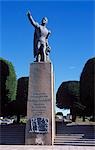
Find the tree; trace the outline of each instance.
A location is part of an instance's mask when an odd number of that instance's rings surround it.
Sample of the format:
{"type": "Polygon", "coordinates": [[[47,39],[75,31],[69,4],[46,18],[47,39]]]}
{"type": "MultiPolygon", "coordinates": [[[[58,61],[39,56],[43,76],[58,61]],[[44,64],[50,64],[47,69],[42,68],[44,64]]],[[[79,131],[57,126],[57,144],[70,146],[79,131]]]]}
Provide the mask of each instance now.
{"type": "Polygon", "coordinates": [[[0,79],[0,89],[1,87],[0,92],[0,102],[1,106],[0,113],[2,115],[6,115],[6,106],[8,103],[9,102],[15,100],[16,100],[16,86],[17,88],[16,74],[13,66],[12,63],[7,60],[6,60],[2,58],[0,58],[0,72],[1,70],[0,79]]]}
{"type": "Polygon", "coordinates": [[[80,103],[79,98],[80,100],[79,85],[79,81],[66,81],[68,82],[63,82],[58,89],[56,96],[56,103],[57,107],[59,107],[61,109],[65,108],[66,109],[70,109],[72,115],[72,119],[74,122],[76,118],[76,114],[80,112],[80,109],[83,109],[83,105],[81,104],[80,103]]]}
{"type": "Polygon", "coordinates": [[[56,96],[56,103],[57,107],[62,108],[60,109],[64,108],[68,109],[69,108],[72,106],[74,100],[76,99],[77,102],[79,98],[79,81],[66,81],[68,82],[63,82],[58,89],[56,96]]]}
{"type": "Polygon", "coordinates": [[[95,113],[94,109],[95,109],[94,92],[95,76],[95,71],[94,73],[95,69],[94,71],[95,67],[95,58],[92,58],[88,60],[84,66],[83,70],[82,71],[80,78],[80,100],[82,104],[86,106],[83,116],[84,114],[84,118],[86,116],[93,116],[93,120],[95,121],[95,113]]]}
{"type": "Polygon", "coordinates": [[[57,112],[56,115],[63,116],[63,113],[61,112],[57,112]]]}
{"type": "Polygon", "coordinates": [[[17,119],[19,123],[20,119],[20,115],[21,115],[25,116],[27,112],[27,106],[28,92],[28,83],[29,77],[22,77],[18,79],[17,88],[16,104],[17,108],[17,114],[18,118],[17,116],[18,119],[17,119]]]}

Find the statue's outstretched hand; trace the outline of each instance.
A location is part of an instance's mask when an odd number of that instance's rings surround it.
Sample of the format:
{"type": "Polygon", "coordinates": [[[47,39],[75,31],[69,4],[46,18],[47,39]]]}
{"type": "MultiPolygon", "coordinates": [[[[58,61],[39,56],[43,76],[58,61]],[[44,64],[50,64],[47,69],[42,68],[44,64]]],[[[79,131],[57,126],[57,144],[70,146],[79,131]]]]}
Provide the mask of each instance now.
{"type": "Polygon", "coordinates": [[[49,29],[48,34],[51,34],[51,31],[49,29]]]}
{"type": "Polygon", "coordinates": [[[28,17],[32,16],[31,15],[30,11],[28,11],[27,14],[28,17]]]}

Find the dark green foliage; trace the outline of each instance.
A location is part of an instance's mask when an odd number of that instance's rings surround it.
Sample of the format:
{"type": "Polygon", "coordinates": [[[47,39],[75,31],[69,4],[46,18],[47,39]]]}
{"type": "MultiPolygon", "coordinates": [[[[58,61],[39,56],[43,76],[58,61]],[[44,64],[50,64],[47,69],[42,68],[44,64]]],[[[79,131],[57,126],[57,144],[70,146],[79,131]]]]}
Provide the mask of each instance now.
{"type": "Polygon", "coordinates": [[[94,93],[95,77],[95,71],[94,73],[95,69],[94,71],[95,67],[95,58],[91,58],[93,59],[89,59],[86,63],[81,74],[80,79],[80,99],[82,104],[86,106],[84,114],[86,116],[93,116],[94,119],[95,117],[95,110],[94,112],[95,106],[95,102],[94,93]]]}
{"type": "Polygon", "coordinates": [[[10,101],[11,99],[11,101],[16,99],[16,90],[17,84],[15,71],[13,66],[12,63],[9,63],[9,76],[7,77],[6,84],[6,88],[8,91],[8,95],[7,95],[9,99],[10,101]]]}
{"type": "Polygon", "coordinates": [[[23,77],[18,79],[17,88],[17,95],[16,100],[17,110],[17,114],[18,116],[22,115],[25,116],[27,112],[27,105],[28,91],[28,83],[29,77],[23,77]]]}
{"type": "Polygon", "coordinates": [[[6,109],[8,117],[9,116],[16,115],[17,117],[17,121],[19,124],[20,118],[20,116],[26,116],[27,112],[27,105],[28,91],[28,83],[29,77],[22,77],[18,79],[17,86],[17,90],[16,101],[12,101],[8,103],[6,109]]]}
{"type": "Polygon", "coordinates": [[[79,100],[79,81],[66,81],[68,82],[63,82],[58,89],[56,96],[56,103],[57,107],[62,108],[68,108],[73,107],[71,106],[75,103],[73,102],[78,102],[79,100]]]}
{"type": "Polygon", "coordinates": [[[17,114],[17,106],[16,101],[10,101],[6,106],[6,112],[7,112],[6,116],[12,116],[17,114]]]}
{"type": "Polygon", "coordinates": [[[9,74],[9,69],[7,64],[6,66],[6,63],[2,60],[0,58],[0,115],[3,116],[1,115],[5,114],[5,106],[8,101],[7,92],[6,87],[6,83],[7,77],[9,74]]]}
{"type": "Polygon", "coordinates": [[[4,89],[2,87],[5,86],[5,88],[7,92],[7,96],[9,101],[15,100],[16,98],[16,90],[17,86],[16,75],[14,68],[11,62],[8,61],[3,59],[4,58],[0,58],[1,70],[2,74],[1,72],[1,78],[3,83],[4,81],[4,85],[1,83],[1,84],[1,89],[4,89]]]}
{"type": "Polygon", "coordinates": [[[70,109],[70,111],[72,115],[72,121],[75,121],[76,117],[76,115],[80,115],[81,114],[81,110],[84,110],[84,106],[80,103],[80,86],[79,81],[66,81],[68,82],[63,82],[58,89],[56,96],[56,103],[57,107],[61,108],[61,109],[65,108],[66,109],[70,109]]]}
{"type": "Polygon", "coordinates": [[[0,114],[3,115],[6,113],[6,107],[7,103],[16,99],[16,90],[17,84],[15,71],[13,66],[12,63],[2,58],[0,58],[0,73],[1,71],[0,76],[0,103],[1,105],[0,112],[1,110],[0,114]]]}
{"type": "Polygon", "coordinates": [[[57,112],[56,115],[63,116],[63,113],[61,112],[57,112]]]}

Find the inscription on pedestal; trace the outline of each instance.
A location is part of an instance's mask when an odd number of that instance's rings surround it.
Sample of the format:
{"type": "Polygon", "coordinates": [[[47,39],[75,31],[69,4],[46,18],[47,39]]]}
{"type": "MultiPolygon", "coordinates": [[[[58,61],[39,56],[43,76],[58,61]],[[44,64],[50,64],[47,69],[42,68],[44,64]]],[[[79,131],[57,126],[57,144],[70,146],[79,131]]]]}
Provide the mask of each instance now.
{"type": "Polygon", "coordinates": [[[42,93],[38,92],[40,93],[33,93],[30,100],[28,101],[32,101],[32,105],[31,109],[32,113],[36,115],[36,116],[40,116],[46,112],[46,110],[47,106],[50,101],[50,99],[49,99],[47,94],[46,93],[42,93]]]}
{"type": "Polygon", "coordinates": [[[31,128],[29,132],[38,133],[48,133],[49,129],[48,130],[49,126],[49,120],[46,118],[38,117],[40,118],[31,118],[30,122],[31,120],[31,128]]]}

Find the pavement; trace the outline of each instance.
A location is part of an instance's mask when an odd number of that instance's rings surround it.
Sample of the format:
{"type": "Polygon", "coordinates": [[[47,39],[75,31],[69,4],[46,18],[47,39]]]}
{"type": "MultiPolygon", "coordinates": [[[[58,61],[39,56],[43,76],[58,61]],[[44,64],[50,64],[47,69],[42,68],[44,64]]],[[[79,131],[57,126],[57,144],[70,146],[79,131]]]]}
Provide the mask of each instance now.
{"type": "Polygon", "coordinates": [[[85,125],[83,126],[87,125],[90,126],[88,125],[92,125],[95,126],[95,122],[71,122],[73,123],[68,123],[67,126],[78,125],[85,125]]]}
{"type": "Polygon", "coordinates": [[[0,150],[95,150],[95,147],[93,146],[34,146],[28,145],[30,146],[26,145],[20,145],[22,146],[18,145],[0,145],[0,150]]]}
{"type": "Polygon", "coordinates": [[[80,123],[82,124],[78,123],[80,124],[76,123],[73,123],[65,125],[63,122],[63,124],[59,122],[57,122],[56,125],[56,134],[84,134],[84,138],[87,139],[95,139],[95,125],[93,124],[88,124],[80,123]]]}
{"type": "MultiPolygon", "coordinates": [[[[2,132],[1,131],[0,138],[0,144],[3,144],[1,145],[0,146],[0,150],[95,150],[95,146],[90,144],[91,145],[87,146],[87,143],[77,145],[71,143],[71,144],[60,145],[48,146],[38,146],[28,145],[24,145],[24,141],[25,127],[24,125],[18,125],[20,126],[14,125],[9,125],[7,126],[2,126],[0,127],[2,132]]],[[[70,141],[68,142],[71,142],[72,138],[70,138],[70,135],[74,135],[78,134],[78,137],[81,134],[85,135],[84,136],[83,141],[85,142],[89,141],[90,142],[94,140],[95,140],[95,125],[89,124],[91,125],[85,124],[87,125],[81,124],[82,125],[78,124],[67,125],[67,126],[62,123],[57,123],[56,126],[56,134],[59,135],[65,136],[69,134],[70,141]]],[[[67,142],[67,138],[63,141],[67,142]]]]}

